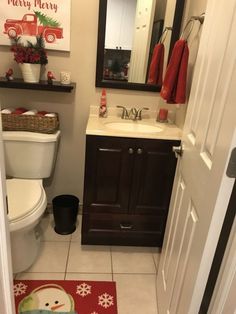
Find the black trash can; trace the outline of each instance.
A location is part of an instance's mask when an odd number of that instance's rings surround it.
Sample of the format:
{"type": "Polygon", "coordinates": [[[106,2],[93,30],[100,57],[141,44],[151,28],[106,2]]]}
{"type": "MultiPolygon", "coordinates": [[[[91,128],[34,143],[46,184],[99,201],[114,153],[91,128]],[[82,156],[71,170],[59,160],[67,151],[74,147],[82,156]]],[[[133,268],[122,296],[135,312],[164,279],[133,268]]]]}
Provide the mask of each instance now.
{"type": "Polygon", "coordinates": [[[54,198],[52,202],[53,204],[53,214],[55,223],[55,227],[54,229],[56,233],[64,235],[73,233],[76,229],[76,223],[78,211],[79,199],[76,197],[72,195],[59,195],[54,198]]]}

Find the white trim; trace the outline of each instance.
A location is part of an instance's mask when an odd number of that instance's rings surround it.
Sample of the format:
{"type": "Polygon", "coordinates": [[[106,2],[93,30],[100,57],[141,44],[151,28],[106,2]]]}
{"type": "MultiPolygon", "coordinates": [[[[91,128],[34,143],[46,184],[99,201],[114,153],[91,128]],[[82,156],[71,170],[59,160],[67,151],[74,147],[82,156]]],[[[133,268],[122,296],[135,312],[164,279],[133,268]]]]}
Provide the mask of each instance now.
{"type": "Polygon", "coordinates": [[[0,308],[1,308],[0,312],[6,314],[15,314],[15,307],[13,293],[13,278],[12,273],[11,252],[10,239],[8,219],[7,215],[6,202],[6,196],[5,173],[4,156],[3,152],[2,131],[2,124],[0,118],[0,303],[1,301],[0,308]]]}
{"type": "Polygon", "coordinates": [[[216,314],[230,313],[236,313],[236,304],[235,300],[236,286],[236,219],[234,222],[231,232],[227,247],[218,278],[212,299],[209,310],[209,313],[216,314]]]}

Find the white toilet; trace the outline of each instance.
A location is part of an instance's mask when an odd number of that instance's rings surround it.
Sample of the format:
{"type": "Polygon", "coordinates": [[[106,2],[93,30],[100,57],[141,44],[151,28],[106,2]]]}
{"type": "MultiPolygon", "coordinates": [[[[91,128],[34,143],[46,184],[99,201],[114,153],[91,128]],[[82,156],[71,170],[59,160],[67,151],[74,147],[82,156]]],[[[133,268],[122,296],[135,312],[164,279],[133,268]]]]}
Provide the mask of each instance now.
{"type": "Polygon", "coordinates": [[[40,245],[40,233],[37,227],[47,205],[47,198],[42,183],[42,179],[50,176],[54,166],[60,134],[60,130],[53,134],[47,134],[19,131],[3,131],[3,138],[7,179],[7,193],[8,213],[10,229],[12,252],[13,272],[16,273],[24,271],[31,266],[37,257],[40,245]]]}

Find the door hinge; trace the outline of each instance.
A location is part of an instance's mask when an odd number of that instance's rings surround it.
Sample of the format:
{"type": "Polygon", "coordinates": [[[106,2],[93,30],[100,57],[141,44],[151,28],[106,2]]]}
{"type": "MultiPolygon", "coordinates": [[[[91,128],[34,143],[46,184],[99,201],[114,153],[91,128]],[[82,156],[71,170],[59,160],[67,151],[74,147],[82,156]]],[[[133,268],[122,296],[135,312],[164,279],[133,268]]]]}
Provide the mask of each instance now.
{"type": "Polygon", "coordinates": [[[236,148],[234,148],[231,153],[231,154],[227,168],[226,173],[227,176],[231,178],[236,178],[236,148]]]}

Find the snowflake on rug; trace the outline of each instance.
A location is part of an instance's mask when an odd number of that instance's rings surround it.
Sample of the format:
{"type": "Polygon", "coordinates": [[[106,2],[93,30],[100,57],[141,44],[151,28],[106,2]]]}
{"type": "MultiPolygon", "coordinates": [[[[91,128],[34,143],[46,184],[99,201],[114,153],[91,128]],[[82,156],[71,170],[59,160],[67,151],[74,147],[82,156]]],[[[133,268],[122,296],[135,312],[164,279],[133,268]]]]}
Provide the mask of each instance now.
{"type": "Polygon", "coordinates": [[[26,293],[27,285],[23,284],[25,283],[20,282],[15,284],[14,285],[13,290],[14,288],[14,294],[15,296],[19,296],[26,293]]]}
{"type": "Polygon", "coordinates": [[[90,294],[91,294],[91,286],[85,283],[81,283],[83,284],[77,285],[77,289],[76,293],[80,295],[82,297],[84,297],[90,294]]]}
{"type": "Polygon", "coordinates": [[[113,296],[110,295],[106,293],[103,294],[99,296],[98,297],[99,300],[98,305],[99,305],[105,308],[106,309],[111,306],[113,305],[113,296]]]}

